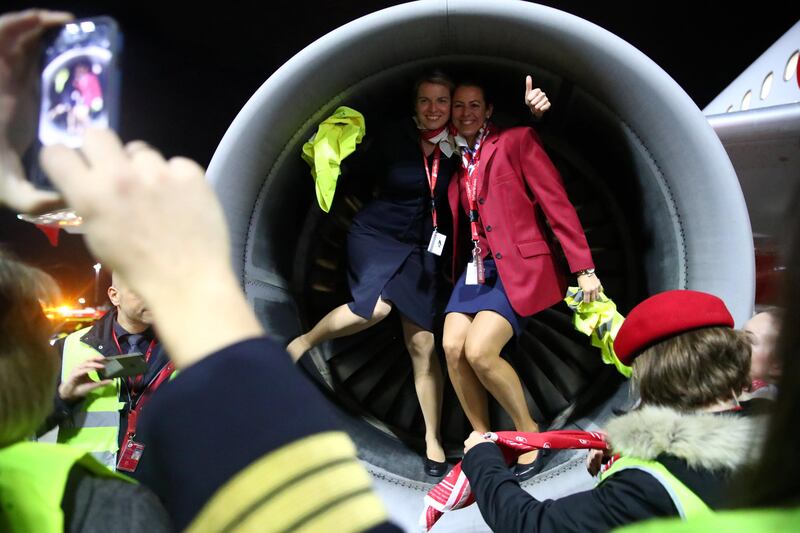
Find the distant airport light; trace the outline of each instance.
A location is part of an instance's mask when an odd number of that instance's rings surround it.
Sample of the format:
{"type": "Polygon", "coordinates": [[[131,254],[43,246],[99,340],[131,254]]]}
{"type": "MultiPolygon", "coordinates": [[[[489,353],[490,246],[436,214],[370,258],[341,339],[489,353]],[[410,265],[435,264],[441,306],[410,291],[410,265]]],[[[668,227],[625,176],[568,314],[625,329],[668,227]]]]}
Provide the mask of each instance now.
{"type": "Polygon", "coordinates": [[[78,299],[78,301],[81,305],[85,305],[86,301],[85,298],[82,297],[78,299]]]}
{"type": "Polygon", "coordinates": [[[93,268],[97,274],[98,274],[102,267],[101,268],[101,263],[95,263],[97,264],[93,265],[93,268]]]}
{"type": "Polygon", "coordinates": [[[765,78],[762,83],[760,94],[760,99],[765,100],[770,93],[772,87],[773,77],[773,72],[770,72],[765,78]]]}
{"type": "Polygon", "coordinates": [[[789,81],[795,73],[797,71],[798,59],[800,55],[800,51],[795,51],[791,56],[788,61],[784,73],[784,81],[789,81]]]}
{"type": "Polygon", "coordinates": [[[752,91],[748,90],[745,94],[742,100],[741,109],[743,111],[748,110],[750,107],[752,95],[752,91]]]}

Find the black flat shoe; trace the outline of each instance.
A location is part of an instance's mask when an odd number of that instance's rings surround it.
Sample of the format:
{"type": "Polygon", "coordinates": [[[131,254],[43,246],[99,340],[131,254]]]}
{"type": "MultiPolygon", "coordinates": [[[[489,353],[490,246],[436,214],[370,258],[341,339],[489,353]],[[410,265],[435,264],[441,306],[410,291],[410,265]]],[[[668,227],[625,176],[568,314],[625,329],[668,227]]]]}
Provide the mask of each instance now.
{"type": "Polygon", "coordinates": [[[529,464],[519,464],[515,465],[513,472],[518,481],[521,482],[528,480],[541,472],[546,464],[550,450],[546,449],[540,449],[534,461],[529,464]]]}
{"type": "Polygon", "coordinates": [[[447,471],[447,463],[434,461],[426,457],[423,459],[425,473],[429,476],[434,477],[443,477],[447,471]]]}

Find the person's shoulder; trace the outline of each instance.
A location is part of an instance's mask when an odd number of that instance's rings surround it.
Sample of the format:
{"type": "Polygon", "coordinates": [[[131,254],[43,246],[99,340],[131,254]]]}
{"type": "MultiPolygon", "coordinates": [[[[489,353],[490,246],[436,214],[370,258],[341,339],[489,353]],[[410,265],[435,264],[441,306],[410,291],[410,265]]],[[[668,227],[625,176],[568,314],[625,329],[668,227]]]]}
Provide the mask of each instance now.
{"type": "Polygon", "coordinates": [[[532,145],[541,145],[541,141],[538,135],[533,128],[526,126],[517,126],[506,129],[500,129],[497,134],[498,138],[497,143],[508,149],[515,147],[525,150],[532,145]]]}
{"type": "Polygon", "coordinates": [[[130,531],[138,531],[145,528],[151,533],[173,531],[170,519],[158,498],[148,489],[142,485],[107,476],[96,476],[81,466],[77,465],[70,474],[70,481],[64,497],[66,509],[70,522],[65,531],[118,531],[120,527],[131,527],[130,531]]]}
{"type": "Polygon", "coordinates": [[[529,137],[539,141],[539,136],[533,128],[528,126],[516,126],[505,129],[500,129],[499,136],[503,139],[519,141],[527,137],[529,137]]]}

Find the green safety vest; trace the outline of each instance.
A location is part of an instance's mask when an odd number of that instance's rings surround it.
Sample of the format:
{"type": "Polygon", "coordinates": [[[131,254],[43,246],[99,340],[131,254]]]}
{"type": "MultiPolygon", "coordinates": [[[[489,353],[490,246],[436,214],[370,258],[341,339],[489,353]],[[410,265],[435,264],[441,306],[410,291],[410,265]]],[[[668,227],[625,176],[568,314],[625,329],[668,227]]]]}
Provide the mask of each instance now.
{"type": "Polygon", "coordinates": [[[686,519],[708,515],[713,513],[710,507],[698,496],[677,478],[665,467],[657,461],[651,461],[628,457],[621,457],[614,462],[609,469],[602,473],[600,477],[600,483],[617,472],[628,469],[636,469],[648,473],[662,485],[669,495],[681,518],[686,519]]]}
{"type": "Polygon", "coordinates": [[[64,517],[61,505],[70,471],[76,465],[83,467],[93,476],[111,478],[134,483],[132,479],[109,470],[84,451],[70,446],[29,442],[21,442],[0,449],[0,531],[49,533],[64,531],[64,517]]]}
{"type": "Polygon", "coordinates": [[[711,531],[727,532],[736,531],[751,533],[768,533],[797,531],[800,527],[800,507],[751,509],[718,512],[707,516],[685,521],[674,519],[655,519],[623,527],[614,531],[629,533],[705,533],[711,531]]]}
{"type": "MultiPolygon", "coordinates": [[[[113,470],[116,465],[116,454],[119,448],[118,439],[120,412],[125,405],[119,398],[121,379],[117,378],[111,384],[91,391],[76,408],[72,415],[60,425],[58,433],[58,442],[71,445],[90,453],[100,462],[113,470]]],[[[74,368],[87,359],[101,355],[97,350],[81,341],[90,328],[85,328],[67,336],[64,344],[62,367],[62,380],[66,379],[74,368]]],[[[101,381],[96,372],[92,371],[88,374],[93,381],[101,381]]]]}

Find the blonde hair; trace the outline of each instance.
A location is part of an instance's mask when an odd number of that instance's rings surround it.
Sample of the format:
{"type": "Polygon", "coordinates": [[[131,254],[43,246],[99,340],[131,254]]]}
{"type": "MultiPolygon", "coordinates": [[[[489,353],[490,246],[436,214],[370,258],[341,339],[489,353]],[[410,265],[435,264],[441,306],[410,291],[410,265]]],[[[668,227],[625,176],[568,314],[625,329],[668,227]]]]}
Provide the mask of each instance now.
{"type": "Polygon", "coordinates": [[[643,404],[664,406],[686,411],[699,409],[739,395],[749,383],[749,372],[751,353],[751,344],[743,332],[725,327],[709,327],[686,332],[662,341],[646,349],[633,363],[632,384],[638,391],[643,404]]]}
{"type": "Polygon", "coordinates": [[[0,447],[15,443],[32,435],[52,409],[57,377],[60,369],[60,360],[48,343],[50,328],[41,306],[41,302],[53,302],[57,297],[57,283],[43,271],[26,265],[0,249],[0,447]]]}

